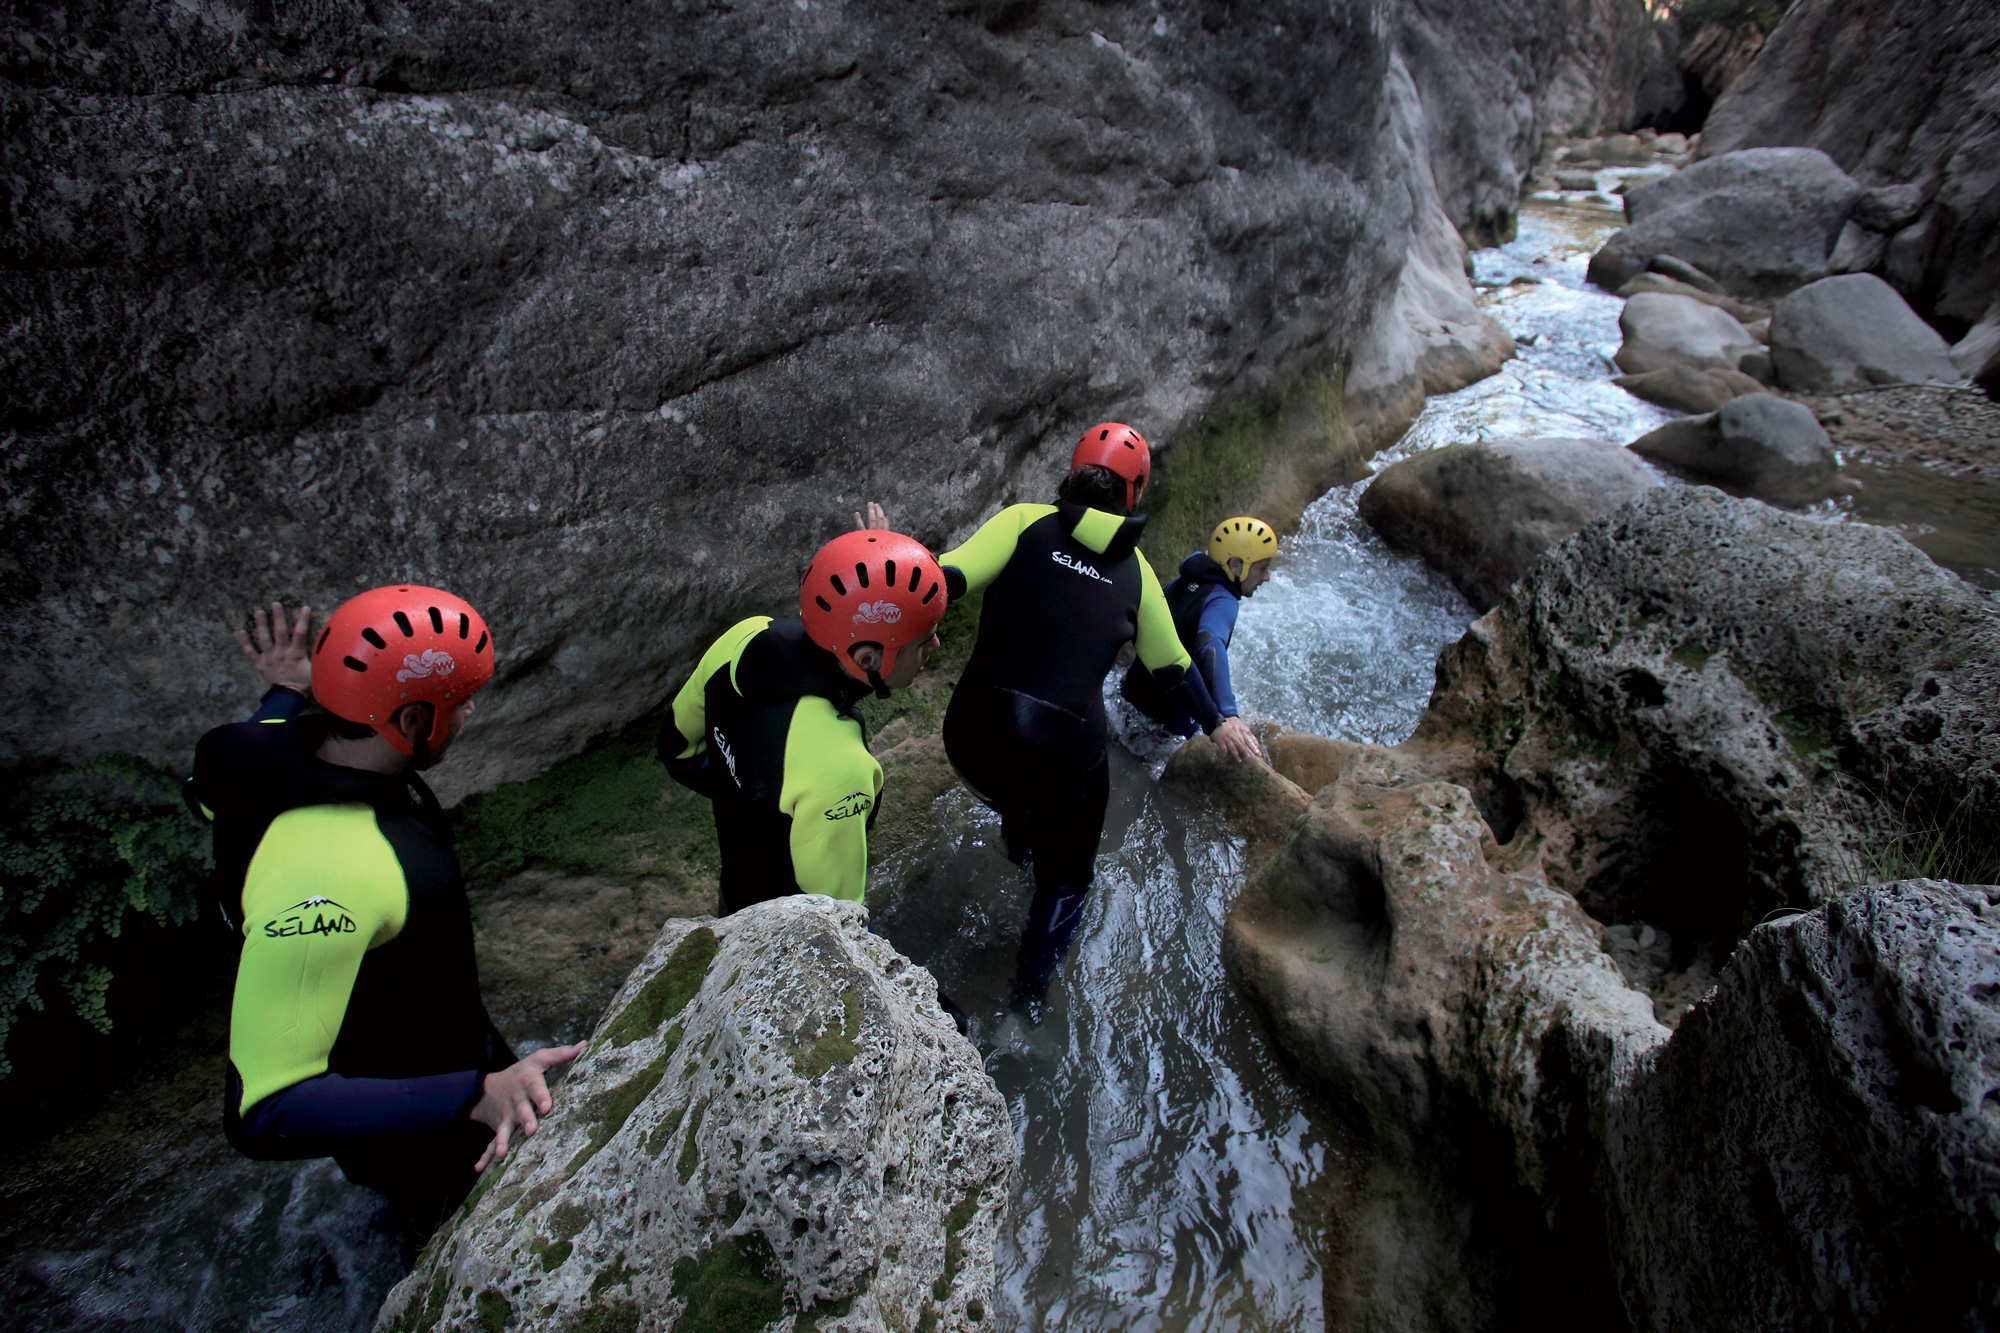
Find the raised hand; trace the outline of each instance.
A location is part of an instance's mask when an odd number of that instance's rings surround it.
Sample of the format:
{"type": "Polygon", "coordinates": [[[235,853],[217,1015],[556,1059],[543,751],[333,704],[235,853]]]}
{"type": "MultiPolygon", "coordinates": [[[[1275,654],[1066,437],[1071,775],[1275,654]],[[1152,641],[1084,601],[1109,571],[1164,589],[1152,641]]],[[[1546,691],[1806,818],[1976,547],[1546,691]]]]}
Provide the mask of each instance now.
{"type": "Polygon", "coordinates": [[[888,530],[889,526],[885,512],[878,502],[867,502],[865,518],[860,510],[854,513],[856,531],[881,530],[888,530]]]}
{"type": "Polygon", "coordinates": [[[270,604],[269,617],[261,607],[253,612],[255,638],[243,628],[235,631],[239,646],[260,678],[268,685],[283,686],[304,695],[310,695],[312,675],[308,637],[311,608],[302,604],[288,633],[285,626],[285,613],[281,603],[275,600],[270,604]]]}

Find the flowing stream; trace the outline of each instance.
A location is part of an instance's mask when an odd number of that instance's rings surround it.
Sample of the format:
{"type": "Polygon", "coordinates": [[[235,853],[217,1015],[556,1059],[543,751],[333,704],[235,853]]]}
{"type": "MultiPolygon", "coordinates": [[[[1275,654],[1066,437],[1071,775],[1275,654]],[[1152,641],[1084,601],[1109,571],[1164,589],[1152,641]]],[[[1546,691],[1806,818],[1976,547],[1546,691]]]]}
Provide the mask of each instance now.
{"type": "MultiPolygon", "coordinates": [[[[1041,1028],[1005,1016],[1005,994],[1030,890],[999,850],[997,820],[960,792],[940,802],[945,834],[904,888],[875,903],[878,928],[936,976],[972,1017],[973,1035],[1012,1112],[1021,1160],[1000,1257],[999,1327],[1014,1329],[1320,1329],[1329,1226],[1354,1151],[1289,1074],[1220,965],[1222,919],[1242,877],[1243,847],[1217,820],[1153,783],[1170,744],[1125,712],[1112,685],[1125,746],[1113,746],[1113,792],[1095,891],[1041,1028]]],[[[253,1164],[235,1157],[195,1115],[168,1153],[61,1234],[11,1246],[0,1273],[11,1324],[49,1328],[363,1330],[400,1268],[384,1210],[325,1164],[253,1164]]],[[[1389,552],[1355,517],[1356,485],[1323,496],[1288,540],[1271,583],[1245,606],[1232,658],[1241,707],[1251,716],[1345,737],[1393,744],[1411,732],[1429,696],[1435,654],[1471,621],[1471,607],[1421,562],[1389,552]]],[[[1432,401],[1404,441],[1380,462],[1456,440],[1528,434],[1633,438],[1666,416],[1609,385],[1605,356],[1616,345],[1618,301],[1582,284],[1587,254],[1618,221],[1613,208],[1575,200],[1529,203],[1517,242],[1475,256],[1483,303],[1522,340],[1521,357],[1481,385],[1432,401]]]]}

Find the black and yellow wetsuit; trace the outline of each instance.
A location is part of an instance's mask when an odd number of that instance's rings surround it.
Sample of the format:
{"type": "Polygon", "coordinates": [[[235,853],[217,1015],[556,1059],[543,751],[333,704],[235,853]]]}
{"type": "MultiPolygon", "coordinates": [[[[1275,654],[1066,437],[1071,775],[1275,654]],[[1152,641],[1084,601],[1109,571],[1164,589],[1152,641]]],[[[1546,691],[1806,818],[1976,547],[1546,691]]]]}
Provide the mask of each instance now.
{"type": "Polygon", "coordinates": [[[333,1156],[349,1178],[390,1195],[414,1231],[426,1231],[465,1195],[490,1130],[468,1119],[486,1074],[515,1060],[488,1017],[479,991],[469,908],[448,825],[427,787],[414,775],[383,775],[326,763],[315,756],[325,732],[319,717],[267,717],[214,729],[201,739],[188,785],[190,801],[214,821],[221,894],[243,936],[231,1014],[225,1132],[239,1151],[264,1160],[333,1156]]]}
{"type": "Polygon", "coordinates": [[[720,898],[723,915],[775,897],[806,891],[860,902],[866,886],[868,832],[876,815],[883,771],[867,749],[861,723],[851,710],[871,689],[843,672],[833,654],[809,641],[798,618],[752,617],[733,626],[710,647],[677,697],[659,740],[659,754],[676,780],[711,798],[721,854],[720,898]]]}

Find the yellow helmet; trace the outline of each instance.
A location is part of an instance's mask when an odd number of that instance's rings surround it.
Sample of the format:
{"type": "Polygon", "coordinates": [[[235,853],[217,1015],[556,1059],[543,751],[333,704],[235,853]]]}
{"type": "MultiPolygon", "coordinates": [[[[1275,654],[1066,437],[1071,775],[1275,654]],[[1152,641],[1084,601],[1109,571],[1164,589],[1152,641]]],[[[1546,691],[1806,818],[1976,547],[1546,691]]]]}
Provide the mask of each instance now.
{"type": "Polygon", "coordinates": [[[1209,556],[1226,569],[1231,558],[1243,560],[1242,572],[1247,573],[1250,565],[1275,555],[1277,544],[1276,535],[1269,525],[1254,517],[1240,516],[1224,520],[1212,533],[1207,549],[1209,556]]]}

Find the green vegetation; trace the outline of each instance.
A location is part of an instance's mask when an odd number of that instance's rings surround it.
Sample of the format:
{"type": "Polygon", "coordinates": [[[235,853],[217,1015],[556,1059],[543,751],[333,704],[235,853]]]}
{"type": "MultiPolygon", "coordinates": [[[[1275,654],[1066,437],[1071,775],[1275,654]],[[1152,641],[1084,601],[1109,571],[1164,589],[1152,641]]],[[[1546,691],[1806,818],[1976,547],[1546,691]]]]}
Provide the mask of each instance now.
{"type": "Polygon", "coordinates": [[[809,1081],[818,1077],[837,1064],[848,1064],[859,1054],[856,1042],[862,1026],[862,1008],[857,991],[851,987],[843,993],[844,1024],[840,1031],[826,1026],[815,1039],[795,1046],[792,1051],[794,1067],[801,1077],[809,1081]]]}
{"type": "Polygon", "coordinates": [[[690,932],[612,1025],[606,1037],[615,1049],[658,1031],[663,1023],[679,1014],[698,991],[719,949],[719,940],[710,928],[700,927],[690,932]]]}
{"type": "Polygon", "coordinates": [[[624,1082],[596,1095],[578,1111],[578,1117],[591,1123],[590,1140],[573,1158],[565,1169],[564,1178],[573,1176],[606,1144],[614,1138],[639,1105],[661,1082],[675,1047],[669,1044],[642,1070],[624,1082]]]}
{"type": "Polygon", "coordinates": [[[632,1277],[637,1275],[640,1270],[628,1268],[625,1264],[625,1255],[621,1253],[610,1266],[600,1271],[593,1279],[589,1289],[590,1296],[594,1299],[613,1286],[627,1285],[632,1277]]]}
{"type": "Polygon", "coordinates": [[[968,1227],[977,1215],[979,1199],[984,1187],[973,1188],[945,1217],[946,1240],[943,1272],[933,1285],[932,1291],[933,1299],[939,1302],[946,1300],[955,1281],[964,1259],[963,1231],[968,1227]]]}
{"type": "Polygon", "coordinates": [[[94,955],[93,946],[122,935],[129,915],[144,915],[161,927],[185,924],[196,914],[196,890],[207,864],[207,833],[180,807],[172,774],[128,757],[110,757],[38,782],[16,782],[0,792],[0,943],[0,1078],[11,1072],[5,1043],[20,1009],[42,1010],[50,984],[67,998],[75,1013],[103,1034],[113,1029],[105,1001],[113,972],[94,955]]]}
{"type": "Polygon", "coordinates": [[[595,744],[536,778],[507,785],[466,801],[454,812],[459,854],[468,882],[493,882],[532,867],[570,874],[653,874],[687,883],[716,870],[719,860],[708,803],[672,782],[656,755],[656,740],[664,714],[654,714],[635,723],[614,739],[595,744]]]}
{"type": "Polygon", "coordinates": [[[739,1237],[726,1237],[713,1248],[697,1256],[676,1261],[671,1271],[673,1296],[685,1302],[683,1327],[720,1333],[751,1333],[778,1319],[783,1311],[783,1300],[775,1258],[767,1240],[758,1232],[739,1237]]]}
{"type": "Polygon", "coordinates": [[[700,1161],[698,1137],[701,1124],[710,1103],[704,1101],[693,1109],[683,1150],[676,1163],[677,1179],[684,1185],[688,1183],[700,1161]]]}
{"type": "Polygon", "coordinates": [[[499,1333],[512,1321],[513,1311],[511,1304],[501,1292],[490,1288],[480,1292],[474,1302],[478,1325],[483,1333],[499,1333]]]}
{"type": "Polygon", "coordinates": [[[648,1155],[657,1158],[668,1144],[679,1127],[685,1115],[685,1108],[676,1108],[650,1132],[645,1144],[648,1155]]]}
{"type": "Polygon", "coordinates": [[[1963,801],[1948,811],[1926,811],[1907,801],[1902,809],[1841,869],[1851,885],[1888,883],[1908,879],[1936,879],[1961,884],[2000,884],[2000,832],[1972,817],[1963,801]]]}
{"type": "MultiPolygon", "coordinates": [[[[1162,455],[1142,507],[1150,516],[1142,549],[1158,575],[1167,580],[1187,553],[1205,547],[1216,522],[1259,505],[1283,455],[1287,464],[1303,467],[1305,474],[1331,480],[1342,467],[1359,461],[1357,448],[1344,411],[1344,370],[1309,369],[1290,376],[1282,386],[1258,397],[1219,405],[1162,455]]],[[[1309,488],[1314,495],[1325,487],[1317,484],[1309,488]]]]}
{"type": "Polygon", "coordinates": [[[627,1302],[615,1302],[592,1307],[572,1327],[571,1333],[635,1333],[639,1325],[639,1314],[636,1306],[627,1302]]]}

